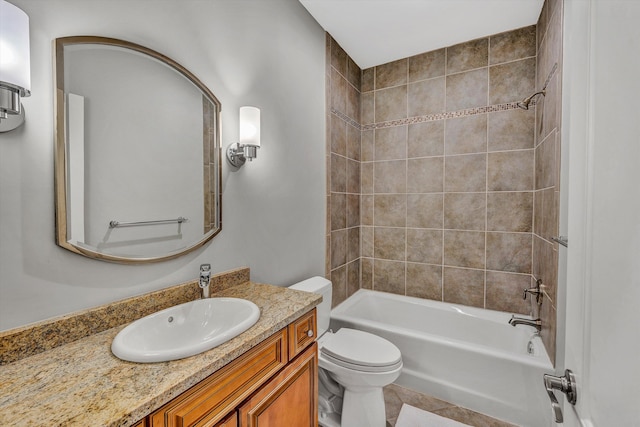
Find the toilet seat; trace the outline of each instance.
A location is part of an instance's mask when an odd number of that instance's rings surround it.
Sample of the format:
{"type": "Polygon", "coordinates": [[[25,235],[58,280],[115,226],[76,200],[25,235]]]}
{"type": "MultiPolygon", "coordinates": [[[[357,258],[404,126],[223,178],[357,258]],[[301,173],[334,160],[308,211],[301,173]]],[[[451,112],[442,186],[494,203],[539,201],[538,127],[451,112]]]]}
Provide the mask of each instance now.
{"type": "Polygon", "coordinates": [[[347,328],[342,328],[335,333],[323,336],[320,343],[320,352],[322,357],[338,366],[362,372],[385,372],[394,370],[402,366],[401,353],[397,347],[385,339],[363,331],[347,328]]]}

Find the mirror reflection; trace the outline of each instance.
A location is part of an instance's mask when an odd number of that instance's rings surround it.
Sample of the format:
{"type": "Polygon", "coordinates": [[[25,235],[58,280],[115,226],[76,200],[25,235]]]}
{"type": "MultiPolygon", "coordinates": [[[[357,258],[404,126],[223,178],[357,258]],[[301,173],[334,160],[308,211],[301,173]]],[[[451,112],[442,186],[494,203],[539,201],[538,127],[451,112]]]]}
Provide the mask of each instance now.
{"type": "Polygon", "coordinates": [[[220,231],[220,158],[219,125],[220,104],[212,93],[190,72],[170,59],[152,50],[120,40],[95,37],[66,37],[55,41],[56,97],[56,202],[57,244],[74,252],[97,259],[128,263],[157,261],[177,257],[203,245],[220,231]]]}

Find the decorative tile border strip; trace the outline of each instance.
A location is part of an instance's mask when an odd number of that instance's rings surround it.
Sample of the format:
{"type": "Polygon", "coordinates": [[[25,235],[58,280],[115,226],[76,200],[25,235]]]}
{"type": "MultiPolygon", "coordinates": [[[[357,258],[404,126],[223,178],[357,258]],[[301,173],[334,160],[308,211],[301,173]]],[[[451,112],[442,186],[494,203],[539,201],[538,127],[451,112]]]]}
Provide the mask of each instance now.
{"type": "MultiPolygon", "coordinates": [[[[455,111],[426,115],[369,124],[364,125],[360,124],[345,114],[331,107],[331,113],[351,125],[363,131],[386,128],[418,123],[436,121],[447,119],[457,118],[493,112],[504,111],[518,109],[517,102],[509,102],[511,103],[498,104],[455,111]]],[[[535,100],[530,105],[536,105],[535,100]]]]}
{"type": "Polygon", "coordinates": [[[354,127],[359,130],[362,130],[362,125],[344,113],[332,107],[331,109],[331,113],[335,115],[339,118],[346,122],[348,124],[354,127]]]}
{"type": "Polygon", "coordinates": [[[492,112],[503,111],[517,109],[517,102],[511,102],[513,103],[500,104],[461,110],[414,117],[364,125],[360,128],[364,131],[413,124],[427,122],[470,116],[492,112]]]}

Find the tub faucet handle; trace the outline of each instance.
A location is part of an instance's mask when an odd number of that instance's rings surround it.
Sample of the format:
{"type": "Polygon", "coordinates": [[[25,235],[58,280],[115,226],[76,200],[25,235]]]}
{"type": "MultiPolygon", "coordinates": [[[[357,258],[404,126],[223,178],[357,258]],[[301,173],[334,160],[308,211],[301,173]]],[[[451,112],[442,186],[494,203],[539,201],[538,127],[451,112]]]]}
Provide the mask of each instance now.
{"type": "Polygon", "coordinates": [[[531,294],[536,296],[536,301],[539,305],[541,297],[542,293],[541,288],[542,283],[542,279],[538,279],[536,282],[536,286],[529,288],[527,288],[523,289],[523,299],[526,300],[527,298],[527,294],[531,294]]]}

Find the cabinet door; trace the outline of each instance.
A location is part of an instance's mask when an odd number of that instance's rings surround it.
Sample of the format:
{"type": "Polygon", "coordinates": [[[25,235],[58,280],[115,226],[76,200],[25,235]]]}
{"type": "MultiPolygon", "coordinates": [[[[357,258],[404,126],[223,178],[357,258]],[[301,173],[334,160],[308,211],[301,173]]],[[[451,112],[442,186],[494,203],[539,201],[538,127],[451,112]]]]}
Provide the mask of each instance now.
{"type": "Polygon", "coordinates": [[[317,427],[318,386],[317,382],[318,374],[317,344],[315,343],[302,353],[277,375],[260,389],[239,408],[239,427],[281,427],[285,426],[306,427],[317,427]]]}
{"type": "Polygon", "coordinates": [[[214,427],[238,427],[238,418],[237,411],[233,411],[230,415],[215,425],[214,427]]]}
{"type": "Polygon", "coordinates": [[[261,386],[268,383],[271,377],[287,365],[287,336],[286,329],[282,329],[258,345],[177,397],[153,413],[149,418],[149,427],[210,427],[215,426],[228,414],[235,410],[237,406],[261,386]]]}

